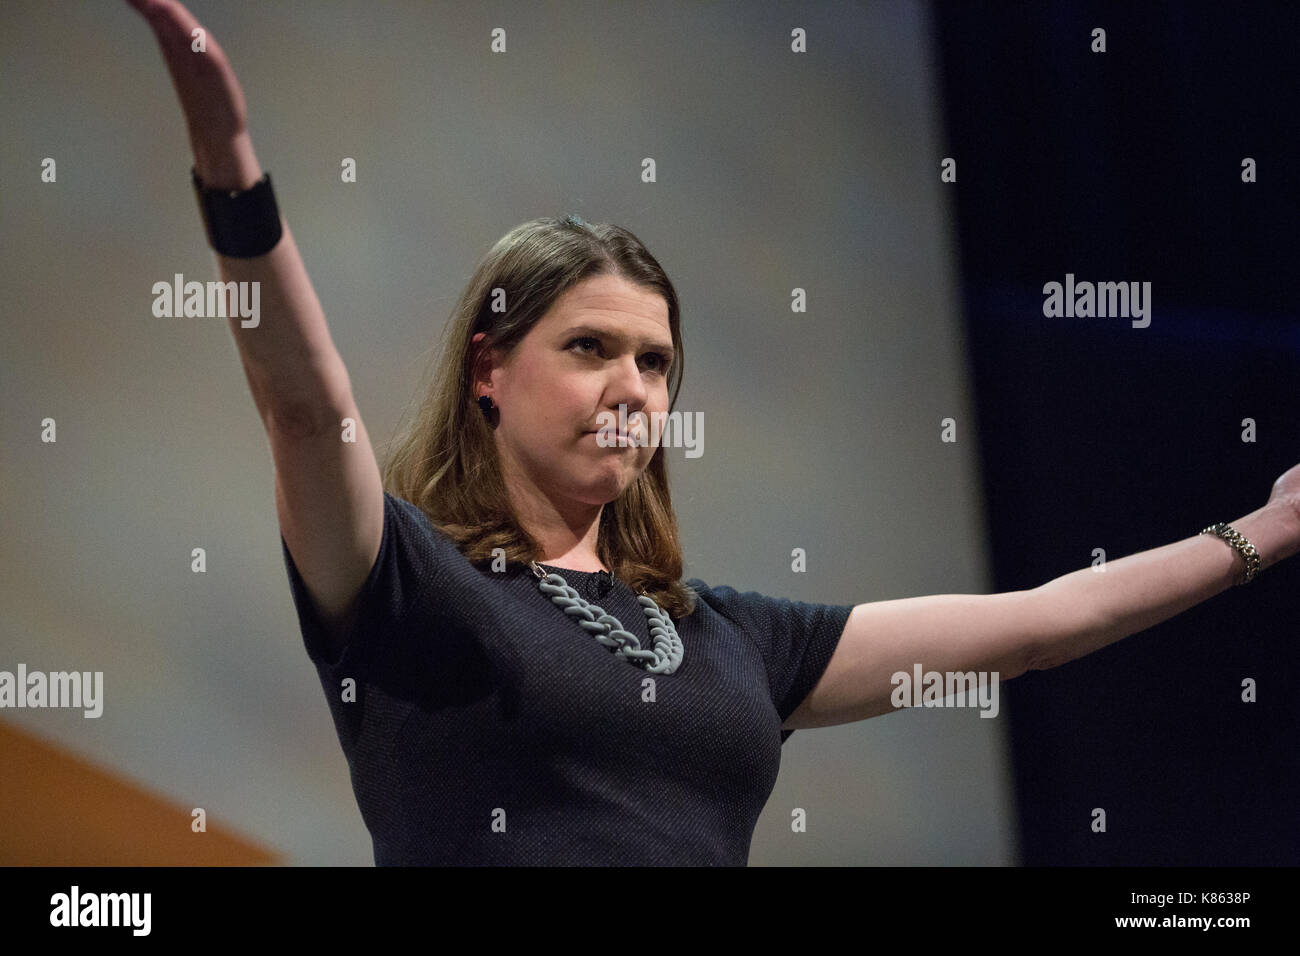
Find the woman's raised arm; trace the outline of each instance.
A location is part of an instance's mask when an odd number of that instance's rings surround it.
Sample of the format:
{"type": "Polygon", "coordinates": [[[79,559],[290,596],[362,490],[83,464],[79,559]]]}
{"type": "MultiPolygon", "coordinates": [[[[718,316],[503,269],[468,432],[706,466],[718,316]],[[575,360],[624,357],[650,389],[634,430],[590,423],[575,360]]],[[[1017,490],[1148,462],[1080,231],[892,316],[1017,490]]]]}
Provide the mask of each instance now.
{"type": "MultiPolygon", "coordinates": [[[[281,219],[282,238],[268,253],[252,258],[217,257],[222,281],[259,283],[260,321],[245,328],[237,314],[229,320],[253,399],[269,436],[276,469],[276,499],[280,530],[323,620],[341,642],[350,630],[349,618],[381,544],[384,504],[381,478],[371,444],[356,408],[347,371],[331,339],[326,320],[287,225],[281,219]],[[345,442],[344,419],[355,421],[355,429],[345,442]]],[[[206,186],[234,190],[250,189],[262,176],[247,128],[245,99],[229,62],[216,40],[204,30],[202,45],[195,42],[195,31],[204,29],[187,9],[174,0],[127,0],[147,20],[159,44],[185,115],[197,174],[206,186]]]]}

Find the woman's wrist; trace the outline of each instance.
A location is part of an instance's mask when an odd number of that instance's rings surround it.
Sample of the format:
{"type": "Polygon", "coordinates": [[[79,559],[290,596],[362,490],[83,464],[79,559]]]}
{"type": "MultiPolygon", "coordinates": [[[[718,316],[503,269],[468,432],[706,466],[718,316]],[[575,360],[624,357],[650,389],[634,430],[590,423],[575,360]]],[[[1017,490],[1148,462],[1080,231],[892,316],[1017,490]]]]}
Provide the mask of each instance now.
{"type": "MultiPolygon", "coordinates": [[[[1261,560],[1261,571],[1300,551],[1300,516],[1293,507],[1279,502],[1271,502],[1257,510],[1230,523],[1233,528],[1250,541],[1257,551],[1261,560]]],[[[1244,562],[1238,557],[1239,569],[1244,562]]]]}
{"type": "Polygon", "coordinates": [[[194,144],[194,168],[205,187],[235,191],[249,189],[262,178],[263,172],[254,152],[248,132],[242,132],[229,142],[217,144],[194,144]]]}

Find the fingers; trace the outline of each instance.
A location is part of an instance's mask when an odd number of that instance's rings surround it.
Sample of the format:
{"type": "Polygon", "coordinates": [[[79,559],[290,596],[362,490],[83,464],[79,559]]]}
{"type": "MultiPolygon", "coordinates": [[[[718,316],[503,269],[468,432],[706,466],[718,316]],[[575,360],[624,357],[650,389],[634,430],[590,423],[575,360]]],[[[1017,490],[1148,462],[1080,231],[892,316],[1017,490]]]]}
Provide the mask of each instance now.
{"type": "Polygon", "coordinates": [[[161,41],[166,37],[171,38],[178,36],[190,37],[192,30],[201,26],[193,15],[176,0],[126,0],[130,5],[143,15],[161,41]]]}
{"type": "Polygon", "coordinates": [[[143,15],[155,35],[182,106],[192,139],[196,144],[206,141],[225,143],[243,131],[246,123],[243,95],[233,71],[221,47],[178,0],[126,0],[129,4],[143,15]],[[203,49],[196,49],[196,31],[201,31],[203,49]]]}
{"type": "Polygon", "coordinates": [[[219,47],[187,9],[174,0],[127,0],[130,4],[142,13],[152,29],[172,72],[178,69],[184,74],[208,68],[213,55],[225,59],[219,47]],[[206,54],[199,53],[192,48],[195,30],[203,30],[206,54]]]}

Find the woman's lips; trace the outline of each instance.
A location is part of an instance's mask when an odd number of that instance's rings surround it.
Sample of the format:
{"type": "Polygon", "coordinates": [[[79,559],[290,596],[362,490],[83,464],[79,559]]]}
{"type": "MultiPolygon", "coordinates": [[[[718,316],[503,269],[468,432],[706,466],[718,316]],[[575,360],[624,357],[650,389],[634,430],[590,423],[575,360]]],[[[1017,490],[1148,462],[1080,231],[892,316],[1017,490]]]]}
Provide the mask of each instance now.
{"type": "MultiPolygon", "coordinates": [[[[616,433],[609,433],[609,440],[614,442],[606,447],[634,446],[637,444],[636,439],[636,435],[630,435],[626,433],[616,433]]],[[[604,430],[598,430],[596,431],[588,432],[588,434],[599,436],[604,430]]]]}

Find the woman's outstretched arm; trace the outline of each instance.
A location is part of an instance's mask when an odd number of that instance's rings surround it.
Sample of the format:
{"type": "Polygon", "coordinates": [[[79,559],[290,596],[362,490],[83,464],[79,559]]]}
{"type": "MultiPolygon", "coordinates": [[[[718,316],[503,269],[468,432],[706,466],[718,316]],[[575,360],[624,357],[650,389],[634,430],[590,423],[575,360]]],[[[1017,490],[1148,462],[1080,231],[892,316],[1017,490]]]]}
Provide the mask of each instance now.
{"type": "MultiPolygon", "coordinates": [[[[1174,543],[1107,562],[1101,572],[1086,567],[1029,590],[983,595],[945,594],[867,603],[854,606],[838,645],[819,683],[782,726],[792,730],[852,722],[892,711],[897,674],[913,675],[918,664],[923,672],[996,672],[1005,681],[1033,669],[1048,669],[1086,655],[1168,619],[1224,591],[1241,579],[1245,560],[1233,547],[1215,535],[1199,534],[1174,543]]],[[[1300,551],[1300,468],[1299,464],[1276,480],[1267,504],[1230,524],[1258,550],[1261,570],[1300,551]]]]}
{"type": "MultiPolygon", "coordinates": [[[[229,320],[253,399],[269,438],[276,468],[276,502],[281,533],[324,620],[340,638],[348,626],[348,615],[377,555],[383,526],[383,491],[376,459],[354,401],[347,371],[331,339],[324,314],[287,225],[282,221],[283,237],[267,254],[252,258],[217,257],[222,281],[259,283],[260,322],[247,328],[236,315],[229,320]],[[355,441],[343,441],[343,419],[355,421],[355,441]]],[[[171,76],[187,125],[197,173],[206,186],[234,190],[249,189],[263,176],[248,131],[245,98],[229,62],[217,41],[204,30],[202,50],[196,50],[195,31],[204,29],[184,6],[174,0],[127,0],[151,26],[171,76]]]]}

